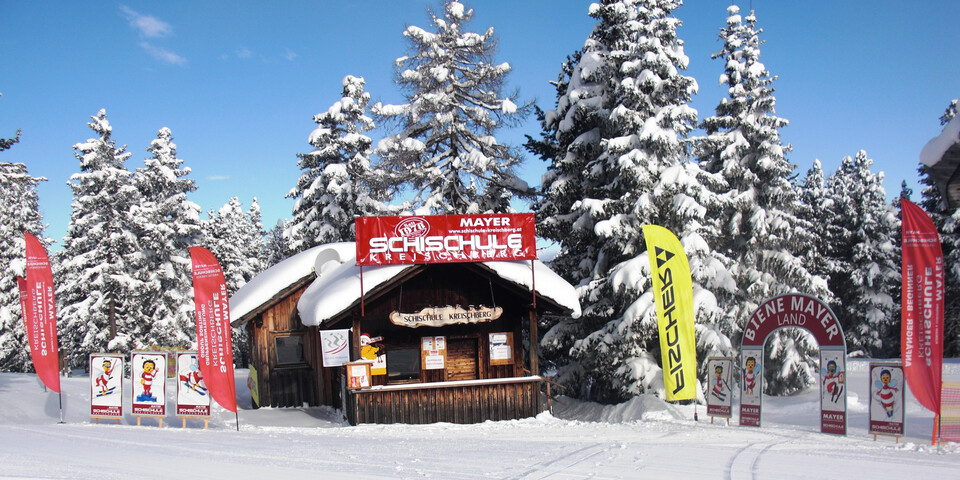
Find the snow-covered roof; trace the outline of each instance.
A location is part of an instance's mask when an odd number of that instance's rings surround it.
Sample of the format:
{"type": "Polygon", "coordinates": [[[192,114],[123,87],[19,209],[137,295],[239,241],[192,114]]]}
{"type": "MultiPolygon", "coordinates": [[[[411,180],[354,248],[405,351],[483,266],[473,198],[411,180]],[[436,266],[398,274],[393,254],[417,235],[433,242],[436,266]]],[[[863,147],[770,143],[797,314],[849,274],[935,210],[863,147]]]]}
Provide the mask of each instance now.
{"type": "Polygon", "coordinates": [[[237,320],[269,302],[279,293],[313,274],[316,262],[321,252],[328,251],[335,252],[339,258],[348,258],[352,259],[355,255],[355,244],[351,242],[343,242],[317,246],[301,252],[282,261],[262,272],[240,288],[230,299],[231,318],[237,320]]]}
{"type": "Polygon", "coordinates": [[[948,149],[955,144],[960,143],[960,114],[945,125],[940,135],[928,141],[921,151],[920,156],[920,162],[929,167],[933,166],[942,160],[948,149]]]}
{"type": "MultiPolygon", "coordinates": [[[[298,309],[303,325],[317,326],[341,313],[355,303],[360,297],[360,267],[355,265],[355,250],[349,258],[341,257],[342,264],[324,271],[307,289],[299,300],[298,309]]],[[[579,317],[581,312],[577,294],[573,287],[541,262],[535,261],[535,280],[538,294],[571,311],[573,317],[579,317]]],[[[524,261],[512,261],[508,262],[478,262],[500,277],[515,284],[529,288],[532,284],[530,264],[524,261]]],[[[406,271],[415,267],[415,265],[364,266],[363,273],[363,289],[365,294],[396,277],[406,271]]]]}
{"type": "MultiPolygon", "coordinates": [[[[258,275],[238,290],[230,299],[231,317],[238,320],[271,301],[280,293],[315,273],[317,277],[298,300],[298,310],[303,324],[307,326],[317,326],[341,313],[355,303],[360,297],[360,267],[355,265],[355,242],[345,242],[314,247],[282,261],[258,275]]],[[[574,288],[540,261],[535,261],[535,279],[531,274],[530,263],[525,261],[478,262],[499,277],[530,290],[535,280],[537,294],[569,310],[574,318],[579,317],[581,312],[577,294],[574,288]]],[[[365,294],[417,265],[364,266],[363,273],[363,289],[365,294]]]]}
{"type": "Polygon", "coordinates": [[[960,153],[960,116],[957,116],[947,123],[940,134],[929,141],[920,152],[920,162],[926,166],[930,177],[940,192],[945,202],[945,207],[960,207],[960,153]]]}

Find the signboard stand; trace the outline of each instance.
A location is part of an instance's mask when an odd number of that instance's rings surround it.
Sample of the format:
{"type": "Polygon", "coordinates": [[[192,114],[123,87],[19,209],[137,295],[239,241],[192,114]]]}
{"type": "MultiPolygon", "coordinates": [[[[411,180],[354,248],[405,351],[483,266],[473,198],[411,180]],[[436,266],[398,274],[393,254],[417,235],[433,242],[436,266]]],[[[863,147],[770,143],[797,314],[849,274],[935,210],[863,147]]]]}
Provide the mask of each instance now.
{"type": "Polygon", "coordinates": [[[98,353],[89,355],[89,363],[91,394],[90,415],[98,425],[100,419],[113,420],[119,425],[123,414],[122,407],[123,377],[125,356],[118,354],[98,353]]]}
{"type": "Polygon", "coordinates": [[[208,430],[208,422],[210,417],[202,417],[188,416],[190,417],[185,416],[181,416],[178,418],[181,418],[182,422],[182,428],[186,429],[186,423],[188,418],[192,418],[201,419],[204,421],[204,430],[208,430]]]}
{"type": "Polygon", "coordinates": [[[117,425],[121,424],[120,423],[120,418],[116,417],[90,417],[95,420],[95,424],[99,424],[99,421],[101,418],[107,420],[115,420],[117,425]]]}
{"type": "MultiPolygon", "coordinates": [[[[163,421],[163,417],[156,417],[150,416],[145,418],[157,418],[158,420],[158,428],[162,428],[163,421]]],[[[138,415],[137,416],[137,426],[141,426],[141,419],[145,417],[138,415]]]]}

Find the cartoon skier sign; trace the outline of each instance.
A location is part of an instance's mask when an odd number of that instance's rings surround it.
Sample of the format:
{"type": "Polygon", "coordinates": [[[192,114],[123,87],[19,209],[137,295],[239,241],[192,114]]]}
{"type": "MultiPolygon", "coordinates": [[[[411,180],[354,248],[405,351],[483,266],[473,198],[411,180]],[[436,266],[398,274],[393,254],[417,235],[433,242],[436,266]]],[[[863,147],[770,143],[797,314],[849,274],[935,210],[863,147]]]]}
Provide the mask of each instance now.
{"type": "Polygon", "coordinates": [[[821,394],[821,432],[846,435],[846,384],[845,351],[841,349],[826,347],[821,347],[821,370],[820,374],[821,394]]]}
{"type": "Polygon", "coordinates": [[[904,375],[902,365],[898,363],[871,363],[869,379],[870,383],[869,432],[875,435],[880,434],[898,436],[902,436],[904,432],[904,375]]]}
{"type": "Polygon", "coordinates": [[[91,417],[100,418],[122,418],[122,387],[124,367],[124,356],[117,354],[90,354],[91,388],[91,417]]]}
{"type": "Polygon", "coordinates": [[[730,383],[733,367],[733,357],[712,357],[707,360],[707,367],[709,383],[706,389],[707,409],[707,414],[712,417],[730,418],[732,409],[732,389],[730,383]]]}
{"type": "Polygon", "coordinates": [[[133,352],[131,356],[132,368],[131,378],[133,382],[132,395],[132,414],[139,416],[165,416],[165,383],[167,367],[167,356],[161,352],[133,352]]]}
{"type": "Polygon", "coordinates": [[[200,370],[196,351],[192,352],[177,352],[177,416],[187,416],[210,417],[210,398],[200,370]]]}

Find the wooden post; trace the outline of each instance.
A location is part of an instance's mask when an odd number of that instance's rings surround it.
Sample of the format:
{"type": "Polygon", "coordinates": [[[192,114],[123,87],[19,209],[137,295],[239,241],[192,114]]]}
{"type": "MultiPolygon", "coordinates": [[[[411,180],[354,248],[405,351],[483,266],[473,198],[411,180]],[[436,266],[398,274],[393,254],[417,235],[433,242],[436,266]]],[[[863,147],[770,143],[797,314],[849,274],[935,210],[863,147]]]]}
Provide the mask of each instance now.
{"type": "Polygon", "coordinates": [[[535,309],[531,309],[529,312],[530,347],[530,370],[533,375],[539,375],[539,365],[538,361],[539,355],[538,316],[535,309]]]}
{"type": "Polygon", "coordinates": [[[350,359],[359,358],[360,346],[361,324],[361,316],[354,316],[353,319],[352,326],[350,350],[350,359]]]}

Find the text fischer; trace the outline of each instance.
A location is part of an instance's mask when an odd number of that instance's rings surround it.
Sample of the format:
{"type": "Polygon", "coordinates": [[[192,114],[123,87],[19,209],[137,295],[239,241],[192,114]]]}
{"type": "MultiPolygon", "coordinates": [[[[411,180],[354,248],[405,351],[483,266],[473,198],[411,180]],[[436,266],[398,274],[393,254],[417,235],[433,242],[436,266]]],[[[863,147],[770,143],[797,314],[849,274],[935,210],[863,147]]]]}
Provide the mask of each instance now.
{"type": "Polygon", "coordinates": [[[672,271],[668,266],[658,275],[662,286],[660,294],[662,299],[663,309],[663,315],[668,321],[664,329],[668,347],[669,373],[675,377],[675,387],[673,394],[675,395],[685,387],[681,353],[679,341],[679,333],[677,321],[674,317],[674,313],[676,310],[676,298],[673,286],[672,271]]]}

